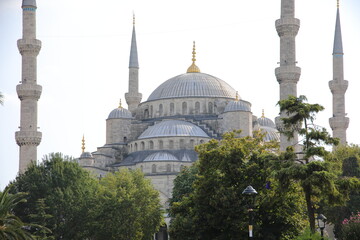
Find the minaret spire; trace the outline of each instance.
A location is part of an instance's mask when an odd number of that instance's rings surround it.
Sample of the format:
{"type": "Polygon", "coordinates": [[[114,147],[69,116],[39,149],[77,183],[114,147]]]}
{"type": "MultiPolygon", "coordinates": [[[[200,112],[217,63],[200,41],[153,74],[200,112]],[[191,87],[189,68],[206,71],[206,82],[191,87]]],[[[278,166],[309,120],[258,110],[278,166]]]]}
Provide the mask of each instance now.
{"type": "Polygon", "coordinates": [[[139,91],[139,65],[138,60],[137,45],[136,41],[135,22],[135,15],[133,15],[133,27],[131,45],[130,53],[129,68],[129,89],[128,93],[125,94],[125,98],[129,108],[129,110],[133,112],[137,107],[141,101],[142,97],[142,95],[139,91]]]}
{"type": "MultiPolygon", "coordinates": [[[[299,19],[295,18],[295,0],[281,0],[281,17],[275,23],[277,32],[280,38],[280,66],[275,69],[275,74],[280,86],[280,100],[287,99],[290,95],[297,96],[297,83],[299,80],[301,73],[301,69],[296,66],[296,49],[295,38],[300,27],[300,23],[299,19]]],[[[298,137],[296,133],[293,139],[289,140],[286,138],[288,137],[281,133],[280,140],[280,149],[285,151],[288,146],[292,146],[296,147],[298,143],[298,137]]],[[[281,118],[288,117],[286,113],[282,112],[279,117],[276,118],[276,125],[279,130],[283,130],[283,123],[281,118]]]]}
{"type": "Polygon", "coordinates": [[[346,131],[348,127],[349,123],[349,119],[346,115],[345,110],[345,93],[348,87],[348,81],[344,80],[343,53],[342,37],[341,30],[340,18],[339,5],[339,0],[337,2],[337,11],[336,20],[334,41],[333,52],[333,80],[329,81],[329,86],[333,96],[333,117],[329,119],[330,126],[333,131],[333,137],[339,138],[341,144],[346,144],[346,131]]]}
{"type": "Polygon", "coordinates": [[[24,172],[30,163],[37,160],[37,146],[40,144],[42,136],[41,132],[37,131],[37,103],[42,91],[42,87],[37,84],[37,56],[41,48],[41,41],[36,39],[36,8],[37,10],[36,0],[22,0],[23,18],[23,32],[22,39],[19,39],[17,43],[19,51],[22,56],[22,75],[20,84],[16,88],[18,96],[21,102],[20,117],[20,130],[15,133],[15,139],[20,148],[19,161],[19,171],[20,173],[24,172]]]}

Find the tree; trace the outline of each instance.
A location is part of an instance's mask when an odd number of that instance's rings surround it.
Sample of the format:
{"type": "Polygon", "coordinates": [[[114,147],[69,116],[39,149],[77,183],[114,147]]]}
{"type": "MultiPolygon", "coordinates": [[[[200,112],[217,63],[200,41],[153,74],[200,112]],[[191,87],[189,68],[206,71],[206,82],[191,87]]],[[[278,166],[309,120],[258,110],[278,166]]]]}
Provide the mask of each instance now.
{"type": "Polygon", "coordinates": [[[2,93],[0,91],[0,105],[3,105],[4,103],[4,97],[2,93]]]}
{"type": "Polygon", "coordinates": [[[149,240],[159,229],[162,219],[162,214],[158,190],[155,190],[148,179],[145,179],[143,174],[139,170],[131,171],[125,169],[115,173],[106,175],[100,182],[101,187],[97,195],[98,199],[98,203],[95,209],[95,217],[100,220],[94,223],[93,229],[97,229],[93,233],[94,239],[118,239],[149,240]]]}
{"type": "Polygon", "coordinates": [[[86,239],[89,235],[90,229],[88,221],[91,221],[91,210],[95,202],[94,198],[98,185],[97,180],[91,177],[88,171],[83,169],[69,157],[58,153],[54,153],[45,156],[42,163],[38,165],[34,163],[22,174],[20,174],[10,186],[12,193],[26,192],[28,193],[25,197],[27,201],[17,205],[14,209],[16,215],[25,221],[30,222],[34,220],[40,223],[44,223],[46,227],[52,230],[53,234],[56,239],[86,239]]]}
{"type": "Polygon", "coordinates": [[[301,155],[296,156],[293,148],[289,147],[282,157],[282,164],[277,172],[277,176],[280,182],[286,183],[295,180],[299,182],[303,190],[306,203],[308,219],[311,231],[315,233],[315,212],[322,200],[323,204],[329,205],[343,204],[347,198],[349,193],[349,189],[354,187],[357,182],[353,179],[340,179],[336,173],[333,162],[325,160],[316,160],[317,157],[325,158],[328,153],[325,149],[324,145],[338,145],[338,139],[331,138],[325,128],[320,128],[314,124],[316,114],[324,109],[320,104],[308,104],[305,95],[298,98],[292,95],[287,99],[281,100],[277,103],[280,107],[280,112],[286,112],[288,117],[282,118],[285,128],[281,132],[289,137],[287,138],[292,138],[296,132],[303,137],[301,155]]]}
{"type": "Polygon", "coordinates": [[[174,193],[186,193],[173,196],[180,199],[171,203],[170,212],[174,219],[170,226],[171,239],[244,239],[247,235],[247,224],[246,200],[241,193],[250,184],[258,191],[256,215],[256,223],[255,234],[260,239],[293,239],[304,227],[302,219],[304,219],[301,201],[298,194],[299,190],[296,184],[290,183],[286,191],[282,191],[280,185],[272,176],[272,165],[279,160],[275,153],[278,147],[276,143],[267,143],[262,140],[263,136],[257,132],[253,137],[236,138],[236,133],[226,133],[221,141],[211,140],[207,143],[195,147],[199,154],[199,159],[196,166],[198,171],[192,184],[189,188],[189,180],[194,179],[191,172],[178,175],[183,180],[183,184],[175,182],[174,193]],[[191,194],[186,189],[192,189],[191,194]],[[180,191],[176,188],[180,186],[180,191]]]}
{"type": "Polygon", "coordinates": [[[9,194],[9,188],[7,188],[2,192],[0,192],[0,239],[5,240],[15,240],[19,239],[30,240],[37,238],[27,230],[31,227],[35,227],[40,228],[41,226],[34,225],[25,223],[21,221],[21,219],[13,214],[13,209],[20,203],[26,201],[25,196],[27,194],[23,193],[9,194]]]}

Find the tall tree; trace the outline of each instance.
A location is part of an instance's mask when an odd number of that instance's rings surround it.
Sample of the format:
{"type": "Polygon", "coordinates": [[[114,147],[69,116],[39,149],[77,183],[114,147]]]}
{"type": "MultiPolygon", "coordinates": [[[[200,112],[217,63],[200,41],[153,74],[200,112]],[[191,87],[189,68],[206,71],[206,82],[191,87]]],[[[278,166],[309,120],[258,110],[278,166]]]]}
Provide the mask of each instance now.
{"type": "Polygon", "coordinates": [[[0,105],[3,105],[4,103],[4,97],[2,93],[0,91],[0,105]]]}
{"type": "Polygon", "coordinates": [[[304,227],[302,219],[304,219],[301,201],[298,195],[298,187],[294,184],[290,183],[287,191],[282,191],[278,183],[272,176],[272,166],[277,160],[278,156],[273,153],[277,151],[277,144],[263,142],[262,137],[256,133],[254,137],[237,138],[235,133],[226,133],[221,141],[213,140],[196,148],[199,154],[199,160],[196,166],[198,172],[190,188],[189,183],[194,177],[192,172],[188,172],[184,176],[180,176],[184,183],[176,183],[174,193],[181,193],[174,196],[175,201],[171,203],[170,212],[173,218],[170,228],[172,239],[194,239],[242,239],[247,237],[247,201],[241,193],[248,185],[252,185],[258,192],[257,202],[255,235],[260,239],[293,239],[304,227]],[[178,191],[177,186],[184,190],[178,191]],[[193,190],[190,194],[188,189],[193,190]]]}
{"type": "Polygon", "coordinates": [[[125,169],[113,174],[109,174],[102,178],[100,182],[101,187],[98,193],[98,203],[95,209],[95,217],[100,220],[95,222],[93,228],[93,238],[101,240],[104,239],[120,239],[149,240],[158,231],[162,221],[162,214],[159,193],[153,187],[149,180],[144,178],[144,176],[139,170],[131,171],[125,169]]]}
{"type": "Polygon", "coordinates": [[[86,239],[89,235],[90,230],[87,219],[91,219],[90,211],[93,206],[95,194],[97,190],[97,180],[92,178],[87,170],[83,169],[69,157],[63,155],[59,153],[55,153],[45,156],[41,164],[37,165],[34,162],[24,173],[19,175],[11,185],[11,192],[15,193],[24,192],[29,194],[25,196],[27,201],[16,206],[14,210],[17,216],[25,221],[29,222],[35,219],[39,222],[45,222],[47,227],[51,229],[56,239],[86,239]],[[45,206],[40,205],[42,200],[45,206]]]}
{"type": "Polygon", "coordinates": [[[294,153],[294,148],[288,148],[286,153],[282,154],[282,164],[280,168],[277,172],[277,176],[281,182],[286,183],[295,180],[299,182],[303,190],[307,208],[307,213],[311,231],[315,233],[315,212],[318,207],[321,200],[328,205],[343,204],[348,195],[349,182],[343,179],[339,179],[334,168],[333,162],[325,160],[316,160],[318,157],[323,158],[329,153],[325,150],[325,145],[338,145],[338,139],[334,139],[328,133],[325,128],[320,128],[313,123],[317,114],[325,108],[318,104],[308,104],[305,96],[290,96],[290,98],[279,101],[280,112],[286,112],[289,117],[282,118],[285,127],[281,132],[292,138],[296,132],[303,138],[301,146],[302,150],[298,156],[294,153]]]}

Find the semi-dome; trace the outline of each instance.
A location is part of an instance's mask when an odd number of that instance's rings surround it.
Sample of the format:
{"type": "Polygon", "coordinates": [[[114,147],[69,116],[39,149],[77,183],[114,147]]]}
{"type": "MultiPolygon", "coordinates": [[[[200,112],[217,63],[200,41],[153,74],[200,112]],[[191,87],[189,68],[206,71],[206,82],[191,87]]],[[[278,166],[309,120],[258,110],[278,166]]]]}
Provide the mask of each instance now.
{"type": "Polygon", "coordinates": [[[236,91],[228,84],[224,81],[216,77],[212,76],[208,74],[197,72],[190,72],[173,77],[163,83],[152,92],[148,99],[150,101],[161,99],[173,98],[196,97],[215,97],[230,98],[234,99],[236,96],[236,91]]]}
{"type": "Polygon", "coordinates": [[[119,107],[111,111],[108,117],[108,119],[117,119],[121,118],[130,119],[132,118],[132,113],[128,110],[122,107],[121,102],[120,100],[120,104],[119,107]]]}
{"type": "Polygon", "coordinates": [[[265,133],[264,141],[267,142],[274,140],[277,142],[280,142],[280,135],[278,131],[277,130],[277,129],[270,127],[265,126],[261,126],[260,129],[261,132],[265,133]]]}
{"type": "Polygon", "coordinates": [[[224,110],[224,114],[225,112],[229,112],[244,111],[251,112],[251,104],[248,102],[240,100],[233,100],[235,101],[230,101],[226,106],[224,110]]]}
{"type": "Polygon", "coordinates": [[[179,136],[192,137],[200,137],[209,138],[209,136],[199,127],[189,122],[176,120],[164,120],[164,121],[149,127],[140,135],[138,139],[142,139],[160,137],[175,137],[179,136]]]}
{"type": "Polygon", "coordinates": [[[144,162],[153,161],[178,161],[178,160],[173,154],[166,152],[157,152],[152,154],[151,154],[144,159],[144,162]]]}

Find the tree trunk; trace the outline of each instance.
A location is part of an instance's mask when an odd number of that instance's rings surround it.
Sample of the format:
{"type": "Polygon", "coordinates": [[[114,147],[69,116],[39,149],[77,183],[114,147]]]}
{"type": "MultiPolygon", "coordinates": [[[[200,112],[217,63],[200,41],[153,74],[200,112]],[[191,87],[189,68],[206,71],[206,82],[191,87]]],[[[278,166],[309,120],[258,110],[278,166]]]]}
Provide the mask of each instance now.
{"type": "Polygon", "coordinates": [[[304,186],[303,189],[305,193],[305,197],[307,208],[308,218],[310,226],[311,233],[315,233],[316,229],[315,224],[315,212],[311,202],[311,186],[304,186]]]}

